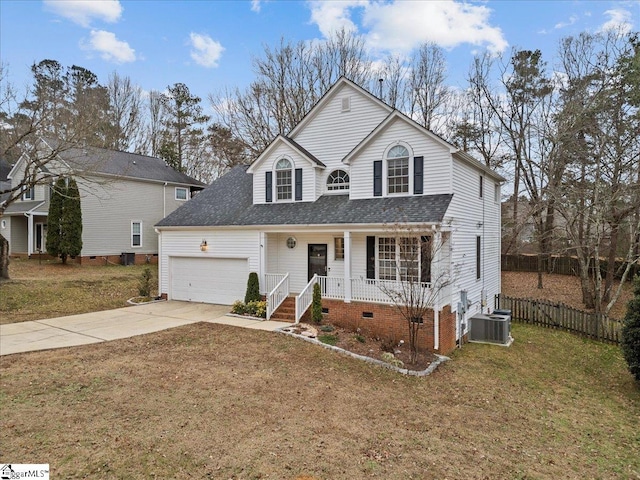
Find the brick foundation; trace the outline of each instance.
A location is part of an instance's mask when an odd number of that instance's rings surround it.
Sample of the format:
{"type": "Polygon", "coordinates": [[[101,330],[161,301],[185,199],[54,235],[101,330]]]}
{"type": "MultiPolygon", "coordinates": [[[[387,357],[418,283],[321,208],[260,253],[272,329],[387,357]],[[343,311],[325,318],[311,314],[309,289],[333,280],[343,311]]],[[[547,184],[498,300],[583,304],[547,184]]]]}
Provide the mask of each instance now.
{"type": "MultiPolygon", "coordinates": [[[[365,334],[398,341],[403,340],[408,343],[408,328],[406,320],[402,317],[395,307],[382,304],[355,302],[345,303],[340,300],[322,299],[323,308],[329,310],[324,316],[329,322],[354,331],[359,328],[365,334]]],[[[430,311],[423,324],[419,327],[418,342],[418,348],[440,354],[447,355],[456,348],[456,342],[455,333],[456,329],[455,314],[451,312],[450,306],[445,306],[439,313],[439,348],[434,351],[433,311],[430,311]]],[[[307,323],[310,319],[310,311],[307,311],[301,320],[307,323]]]]}

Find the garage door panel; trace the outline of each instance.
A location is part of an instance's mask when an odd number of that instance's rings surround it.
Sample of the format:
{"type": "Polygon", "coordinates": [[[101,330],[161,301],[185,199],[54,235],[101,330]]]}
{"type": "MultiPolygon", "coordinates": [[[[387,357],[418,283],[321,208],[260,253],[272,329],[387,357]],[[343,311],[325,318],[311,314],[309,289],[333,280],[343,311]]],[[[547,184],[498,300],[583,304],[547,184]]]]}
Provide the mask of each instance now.
{"type": "Polygon", "coordinates": [[[244,297],[249,270],[248,259],[209,258],[197,258],[175,257],[170,261],[171,283],[171,289],[170,298],[177,300],[190,301],[208,303],[230,304],[244,297]]]}

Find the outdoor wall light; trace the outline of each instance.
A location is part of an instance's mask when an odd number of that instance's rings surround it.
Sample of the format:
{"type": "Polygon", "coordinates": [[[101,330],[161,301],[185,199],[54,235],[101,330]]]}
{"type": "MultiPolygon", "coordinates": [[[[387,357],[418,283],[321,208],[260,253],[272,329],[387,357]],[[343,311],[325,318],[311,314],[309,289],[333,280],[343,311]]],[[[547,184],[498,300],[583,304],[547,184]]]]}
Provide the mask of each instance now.
{"type": "Polygon", "coordinates": [[[203,239],[200,245],[200,250],[204,252],[208,250],[208,245],[206,240],[204,239],[203,239]]]}

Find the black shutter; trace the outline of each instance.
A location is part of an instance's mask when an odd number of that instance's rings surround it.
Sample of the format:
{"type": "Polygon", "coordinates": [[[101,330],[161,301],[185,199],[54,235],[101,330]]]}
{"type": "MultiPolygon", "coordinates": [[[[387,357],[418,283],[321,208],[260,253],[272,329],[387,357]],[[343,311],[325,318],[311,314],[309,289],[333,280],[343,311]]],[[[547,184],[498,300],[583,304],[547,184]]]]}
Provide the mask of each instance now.
{"type": "Polygon", "coordinates": [[[418,157],[414,157],[414,194],[419,195],[423,194],[423,171],[424,157],[420,156],[418,157]]]}
{"type": "Polygon", "coordinates": [[[367,257],[366,268],[366,273],[367,279],[375,279],[375,236],[366,236],[366,253],[367,257]]]}
{"type": "Polygon", "coordinates": [[[374,161],[373,177],[374,187],[374,193],[373,191],[374,196],[382,196],[382,160],[374,161]]]}
{"type": "Polygon", "coordinates": [[[426,283],[431,282],[431,263],[432,257],[431,240],[431,236],[421,236],[421,282],[426,283]]]}
{"type": "Polygon", "coordinates": [[[265,171],[265,180],[266,178],[265,188],[266,202],[272,202],[272,173],[271,171],[267,171],[266,173],[265,171]]]}
{"type": "Polygon", "coordinates": [[[296,170],[295,168],[295,200],[297,201],[301,201],[302,199],[302,170],[301,168],[297,168],[296,170]]]}

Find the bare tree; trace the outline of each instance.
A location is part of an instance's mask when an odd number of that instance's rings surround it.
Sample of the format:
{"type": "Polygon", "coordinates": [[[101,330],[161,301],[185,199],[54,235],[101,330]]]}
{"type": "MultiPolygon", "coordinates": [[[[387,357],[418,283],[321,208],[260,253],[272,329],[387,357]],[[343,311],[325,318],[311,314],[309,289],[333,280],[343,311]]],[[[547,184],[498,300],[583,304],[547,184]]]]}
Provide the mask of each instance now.
{"type": "Polygon", "coordinates": [[[446,122],[446,116],[442,110],[448,99],[450,90],[446,83],[446,73],[447,67],[444,52],[442,48],[433,43],[425,43],[420,46],[412,60],[408,81],[410,107],[409,115],[426,128],[437,133],[444,133],[446,122]]]}
{"type": "Polygon", "coordinates": [[[389,236],[378,239],[385,242],[383,256],[380,260],[380,278],[377,286],[389,299],[407,324],[411,364],[416,362],[418,353],[419,335],[425,320],[430,315],[435,316],[435,312],[439,307],[439,301],[444,292],[455,280],[457,272],[450,270],[443,260],[446,255],[445,240],[441,232],[432,230],[429,226],[412,226],[404,224],[396,224],[389,227],[389,236]]]}
{"type": "Polygon", "coordinates": [[[114,132],[109,140],[110,148],[122,151],[129,151],[140,152],[143,141],[143,98],[141,88],[133,83],[129,77],[123,77],[114,71],[109,77],[107,89],[108,88],[110,108],[109,113],[114,132]]]}

